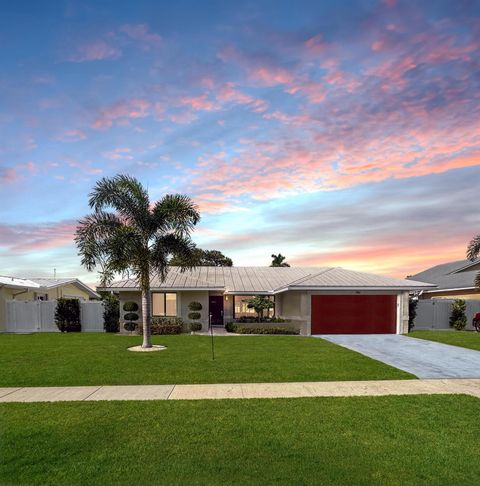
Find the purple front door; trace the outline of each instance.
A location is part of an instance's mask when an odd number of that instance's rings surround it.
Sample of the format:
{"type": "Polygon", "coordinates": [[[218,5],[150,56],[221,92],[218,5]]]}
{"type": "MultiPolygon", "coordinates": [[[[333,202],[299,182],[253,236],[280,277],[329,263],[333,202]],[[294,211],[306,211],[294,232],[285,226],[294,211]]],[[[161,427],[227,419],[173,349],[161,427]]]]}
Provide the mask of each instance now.
{"type": "Polygon", "coordinates": [[[211,317],[211,324],[214,326],[224,326],[223,317],[223,295],[217,296],[209,296],[209,313],[211,317]]]}

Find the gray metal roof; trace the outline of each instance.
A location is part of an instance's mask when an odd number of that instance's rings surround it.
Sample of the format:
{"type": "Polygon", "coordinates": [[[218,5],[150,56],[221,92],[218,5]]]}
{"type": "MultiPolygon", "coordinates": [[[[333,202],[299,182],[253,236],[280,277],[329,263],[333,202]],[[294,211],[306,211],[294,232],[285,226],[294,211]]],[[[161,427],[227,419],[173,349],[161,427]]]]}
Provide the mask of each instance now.
{"type": "Polygon", "coordinates": [[[63,285],[72,284],[82,289],[88,293],[91,297],[99,299],[101,296],[91,288],[87,285],[78,279],[70,277],[68,278],[60,278],[38,277],[32,277],[27,280],[37,283],[42,289],[47,290],[63,286],[63,285]]]}
{"type": "Polygon", "coordinates": [[[35,288],[39,288],[40,286],[39,284],[31,280],[21,278],[6,276],[0,276],[0,287],[4,287],[17,289],[26,288],[26,289],[30,288],[34,289],[35,288]]]}
{"type": "MultiPolygon", "coordinates": [[[[231,293],[274,293],[290,289],[296,289],[317,288],[322,289],[337,288],[365,288],[400,289],[433,288],[431,284],[347,270],[337,267],[198,267],[190,271],[183,272],[177,267],[171,267],[168,272],[166,280],[162,283],[157,276],[152,276],[151,285],[152,290],[168,289],[175,290],[190,289],[219,290],[231,293]]],[[[138,289],[138,283],[133,279],[125,279],[113,283],[107,288],[113,290],[131,290],[138,289]]]]}
{"type": "Polygon", "coordinates": [[[468,270],[468,268],[476,267],[480,262],[480,258],[472,262],[468,260],[462,260],[450,262],[432,267],[407,278],[414,280],[418,280],[435,284],[438,286],[433,290],[457,289],[464,289],[475,288],[474,280],[479,270],[468,270]]]}

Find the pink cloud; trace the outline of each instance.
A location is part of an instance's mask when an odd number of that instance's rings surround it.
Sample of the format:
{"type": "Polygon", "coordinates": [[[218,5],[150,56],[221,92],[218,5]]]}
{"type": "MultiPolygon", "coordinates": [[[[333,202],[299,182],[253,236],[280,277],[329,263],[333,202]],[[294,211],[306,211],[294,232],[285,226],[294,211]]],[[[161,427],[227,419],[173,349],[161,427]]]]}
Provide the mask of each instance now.
{"type": "Polygon", "coordinates": [[[180,105],[187,106],[191,108],[196,111],[213,111],[218,110],[218,106],[212,101],[208,99],[208,94],[206,93],[198,96],[186,97],[180,98],[180,105]]]}
{"type": "Polygon", "coordinates": [[[150,104],[148,100],[141,98],[134,98],[129,100],[119,101],[106,107],[100,109],[100,114],[92,124],[92,128],[99,129],[110,127],[115,122],[119,123],[124,122],[130,119],[144,118],[148,115],[150,104]]]}
{"type": "Polygon", "coordinates": [[[293,74],[289,72],[285,69],[279,67],[260,66],[251,69],[248,76],[250,80],[258,83],[266,87],[278,85],[285,84],[292,82],[294,78],[293,74]]]}
{"type": "Polygon", "coordinates": [[[70,142],[85,140],[87,137],[85,133],[81,130],[77,129],[73,129],[71,130],[67,130],[61,133],[56,139],[61,141],[70,142]]]}
{"type": "Polygon", "coordinates": [[[39,251],[53,249],[73,244],[73,240],[77,222],[68,220],[55,223],[35,224],[18,224],[14,225],[0,224],[0,247],[5,248],[7,253],[12,254],[17,254],[28,253],[32,251],[39,251]]]}
{"type": "Polygon", "coordinates": [[[81,63],[81,62],[94,61],[109,59],[116,59],[120,57],[122,53],[120,49],[110,45],[102,39],[93,41],[78,46],[76,50],[67,57],[66,61],[81,63]]]}
{"type": "Polygon", "coordinates": [[[131,160],[134,158],[131,154],[131,151],[132,152],[130,148],[116,148],[110,151],[102,152],[102,156],[110,160],[131,160]]]}
{"type": "Polygon", "coordinates": [[[20,163],[10,167],[0,167],[0,182],[5,185],[14,184],[24,179],[28,174],[32,175],[38,173],[39,167],[33,161],[29,161],[25,163],[20,163]]]}
{"type": "Polygon", "coordinates": [[[162,43],[162,39],[160,35],[150,32],[149,27],[145,24],[127,24],[120,27],[120,31],[122,32],[132,39],[138,41],[143,45],[144,49],[149,49],[153,47],[160,47],[162,43]]]}

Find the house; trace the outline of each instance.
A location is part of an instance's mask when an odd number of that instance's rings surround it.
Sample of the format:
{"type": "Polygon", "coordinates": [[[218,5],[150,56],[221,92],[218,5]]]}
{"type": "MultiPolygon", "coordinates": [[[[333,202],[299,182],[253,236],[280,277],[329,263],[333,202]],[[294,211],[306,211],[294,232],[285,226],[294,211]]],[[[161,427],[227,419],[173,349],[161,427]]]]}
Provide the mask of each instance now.
{"type": "Polygon", "coordinates": [[[75,278],[21,278],[6,276],[0,276],[0,332],[7,330],[7,302],[12,300],[21,301],[51,301],[62,297],[69,298],[76,298],[84,301],[100,299],[100,295],[84,283],[75,278]]]}
{"type": "MultiPolygon", "coordinates": [[[[196,301],[202,306],[200,323],[205,331],[210,318],[212,325],[222,326],[241,317],[254,315],[253,309],[248,309],[246,299],[257,294],[267,296],[275,303],[271,314],[288,320],[288,326],[297,328],[302,335],[329,333],[405,333],[408,328],[408,291],[434,288],[432,284],[400,279],[330,267],[323,268],[277,267],[200,267],[183,273],[178,267],[171,267],[164,282],[152,276],[151,284],[153,316],[178,316],[188,322],[189,304],[196,301]]],[[[141,315],[141,294],[135,280],[127,279],[112,283],[109,287],[100,289],[116,292],[119,296],[121,305],[121,330],[125,321],[124,303],[133,302],[139,307],[137,313],[141,315]]]]}
{"type": "Polygon", "coordinates": [[[480,258],[473,261],[467,260],[462,260],[441,264],[427,269],[414,275],[408,277],[408,279],[417,280],[435,284],[437,288],[431,289],[425,289],[420,295],[420,299],[442,298],[480,299],[480,289],[476,288],[475,283],[475,279],[480,270],[480,258]]]}

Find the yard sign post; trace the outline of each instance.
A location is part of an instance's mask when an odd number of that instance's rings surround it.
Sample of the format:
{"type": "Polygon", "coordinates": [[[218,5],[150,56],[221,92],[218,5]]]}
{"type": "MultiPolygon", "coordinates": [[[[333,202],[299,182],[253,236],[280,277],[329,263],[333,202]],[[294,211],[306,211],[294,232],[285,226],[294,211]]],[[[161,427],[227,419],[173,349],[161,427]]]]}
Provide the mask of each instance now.
{"type": "Polygon", "coordinates": [[[212,360],[215,360],[214,349],[213,329],[212,324],[212,315],[210,312],[209,317],[209,325],[211,337],[211,344],[212,356],[212,360]]]}

